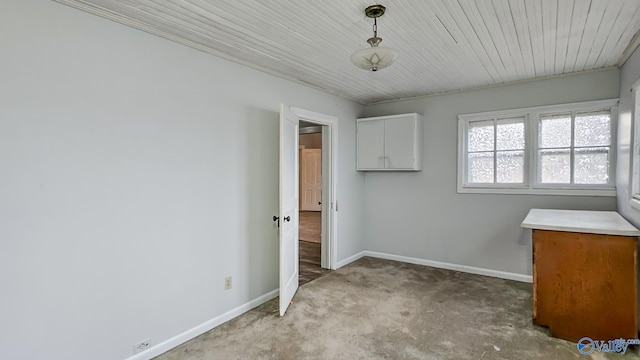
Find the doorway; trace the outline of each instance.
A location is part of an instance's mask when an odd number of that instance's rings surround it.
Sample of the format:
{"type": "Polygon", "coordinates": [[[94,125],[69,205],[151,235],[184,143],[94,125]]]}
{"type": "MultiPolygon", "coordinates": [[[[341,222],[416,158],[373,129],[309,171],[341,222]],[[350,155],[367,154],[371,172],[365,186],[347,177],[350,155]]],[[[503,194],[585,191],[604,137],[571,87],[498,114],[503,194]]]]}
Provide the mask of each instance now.
{"type": "Polygon", "coordinates": [[[323,209],[322,205],[323,183],[322,179],[323,169],[323,127],[329,127],[302,120],[299,124],[299,246],[299,285],[312,281],[328,273],[330,270],[322,266],[322,256],[323,248],[322,240],[323,230],[322,225],[323,209]]]}

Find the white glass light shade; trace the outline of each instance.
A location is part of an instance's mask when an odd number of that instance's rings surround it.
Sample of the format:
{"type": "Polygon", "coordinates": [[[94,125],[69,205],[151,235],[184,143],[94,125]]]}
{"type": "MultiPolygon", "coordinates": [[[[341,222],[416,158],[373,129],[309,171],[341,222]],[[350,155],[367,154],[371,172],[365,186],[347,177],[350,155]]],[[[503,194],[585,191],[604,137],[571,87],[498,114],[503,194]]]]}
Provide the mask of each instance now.
{"type": "Polygon", "coordinates": [[[392,49],[384,47],[375,46],[361,50],[360,50],[351,55],[350,59],[354,65],[362,69],[373,71],[379,70],[389,66],[397,59],[398,53],[392,49]]]}

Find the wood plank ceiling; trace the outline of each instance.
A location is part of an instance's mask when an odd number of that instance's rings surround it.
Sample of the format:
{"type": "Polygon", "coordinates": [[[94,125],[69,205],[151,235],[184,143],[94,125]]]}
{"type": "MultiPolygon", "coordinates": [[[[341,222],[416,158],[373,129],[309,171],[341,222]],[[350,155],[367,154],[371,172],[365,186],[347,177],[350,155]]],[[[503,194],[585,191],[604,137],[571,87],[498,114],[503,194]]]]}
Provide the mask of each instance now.
{"type": "Polygon", "coordinates": [[[349,60],[351,53],[368,46],[364,41],[372,35],[372,20],[364,16],[364,8],[375,2],[368,0],[288,0],[272,1],[238,0],[55,0],[69,5],[278,76],[311,85],[365,104],[569,73],[620,65],[637,44],[635,36],[640,29],[640,0],[384,0],[388,12],[378,21],[379,34],[384,40],[381,45],[395,48],[400,53],[397,62],[390,67],[377,72],[370,72],[356,68],[349,60]]]}

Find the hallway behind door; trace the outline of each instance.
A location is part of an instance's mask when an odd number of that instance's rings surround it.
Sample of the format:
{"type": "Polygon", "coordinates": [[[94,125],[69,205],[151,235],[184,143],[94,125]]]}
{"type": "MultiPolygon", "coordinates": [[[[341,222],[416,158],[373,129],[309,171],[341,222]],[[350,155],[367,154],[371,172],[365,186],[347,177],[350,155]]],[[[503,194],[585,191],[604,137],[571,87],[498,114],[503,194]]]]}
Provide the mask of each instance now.
{"type": "Polygon", "coordinates": [[[299,281],[300,285],[313,280],[330,271],[321,267],[322,243],[322,144],[322,126],[301,122],[299,142],[300,176],[300,208],[299,217],[300,221],[299,236],[299,281]]]}

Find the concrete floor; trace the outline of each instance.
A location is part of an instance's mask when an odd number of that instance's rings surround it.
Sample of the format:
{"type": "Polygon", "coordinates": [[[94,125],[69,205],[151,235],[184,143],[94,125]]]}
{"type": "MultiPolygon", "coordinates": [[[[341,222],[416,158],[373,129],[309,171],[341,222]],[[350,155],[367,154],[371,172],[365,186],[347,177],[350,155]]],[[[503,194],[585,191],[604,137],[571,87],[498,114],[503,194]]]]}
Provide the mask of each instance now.
{"type": "Polygon", "coordinates": [[[626,355],[595,353],[589,356],[579,355],[576,344],[550,337],[544,328],[531,325],[531,284],[517,282],[379,259],[364,258],[307,284],[299,289],[285,317],[278,317],[277,298],[156,358],[160,360],[246,359],[529,359],[638,359],[637,352],[627,351],[626,355]]]}

